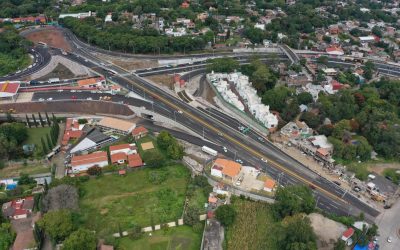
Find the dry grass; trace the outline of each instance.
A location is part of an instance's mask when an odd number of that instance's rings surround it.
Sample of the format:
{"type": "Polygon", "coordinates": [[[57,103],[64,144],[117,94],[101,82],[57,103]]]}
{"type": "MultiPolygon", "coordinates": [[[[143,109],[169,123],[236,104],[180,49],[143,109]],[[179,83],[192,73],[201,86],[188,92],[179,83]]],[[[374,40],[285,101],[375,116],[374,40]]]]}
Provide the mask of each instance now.
{"type": "Polygon", "coordinates": [[[152,142],[145,142],[147,143],[142,143],[141,146],[144,151],[152,149],[154,149],[154,146],[152,142]]]}
{"type": "Polygon", "coordinates": [[[167,86],[169,89],[173,89],[174,87],[174,83],[173,76],[169,75],[156,75],[147,77],[146,78],[158,84],[167,86]]]}

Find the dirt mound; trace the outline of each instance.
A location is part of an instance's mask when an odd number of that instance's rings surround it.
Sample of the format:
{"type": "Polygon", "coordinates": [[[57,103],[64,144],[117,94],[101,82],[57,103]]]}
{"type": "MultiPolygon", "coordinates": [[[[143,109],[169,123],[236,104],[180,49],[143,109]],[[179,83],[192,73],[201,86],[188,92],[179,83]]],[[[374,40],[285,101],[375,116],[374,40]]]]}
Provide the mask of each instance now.
{"type": "Polygon", "coordinates": [[[54,47],[63,49],[66,51],[71,51],[71,47],[65,39],[62,33],[58,30],[54,28],[50,27],[45,30],[42,29],[34,32],[29,33],[26,37],[29,40],[35,43],[39,42],[43,42],[47,44],[51,47],[54,47]]]}

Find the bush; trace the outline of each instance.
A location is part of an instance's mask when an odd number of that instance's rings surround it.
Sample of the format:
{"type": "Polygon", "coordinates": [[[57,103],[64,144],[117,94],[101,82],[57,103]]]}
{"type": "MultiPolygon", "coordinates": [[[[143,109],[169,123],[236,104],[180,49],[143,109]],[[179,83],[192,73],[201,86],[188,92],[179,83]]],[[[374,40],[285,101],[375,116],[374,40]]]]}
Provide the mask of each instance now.
{"type": "Polygon", "coordinates": [[[223,226],[230,226],[234,221],[236,216],[236,212],[233,207],[234,206],[228,205],[222,205],[218,207],[215,214],[217,219],[220,221],[223,226]]]}
{"type": "Polygon", "coordinates": [[[102,168],[98,166],[92,166],[94,167],[90,167],[87,171],[88,174],[92,176],[98,176],[102,174],[102,168]]]}
{"type": "Polygon", "coordinates": [[[204,227],[203,223],[199,222],[195,224],[194,223],[193,228],[192,226],[194,232],[199,234],[203,232],[203,225],[204,227]]]}

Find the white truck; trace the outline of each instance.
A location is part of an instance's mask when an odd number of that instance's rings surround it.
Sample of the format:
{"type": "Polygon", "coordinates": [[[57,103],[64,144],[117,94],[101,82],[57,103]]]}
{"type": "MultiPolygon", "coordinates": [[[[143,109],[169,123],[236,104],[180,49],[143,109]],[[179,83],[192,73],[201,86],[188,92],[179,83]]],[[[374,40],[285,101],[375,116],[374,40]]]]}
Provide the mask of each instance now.
{"type": "Polygon", "coordinates": [[[202,151],[209,154],[213,156],[217,156],[218,154],[218,152],[217,151],[206,146],[203,146],[202,149],[202,151]]]}

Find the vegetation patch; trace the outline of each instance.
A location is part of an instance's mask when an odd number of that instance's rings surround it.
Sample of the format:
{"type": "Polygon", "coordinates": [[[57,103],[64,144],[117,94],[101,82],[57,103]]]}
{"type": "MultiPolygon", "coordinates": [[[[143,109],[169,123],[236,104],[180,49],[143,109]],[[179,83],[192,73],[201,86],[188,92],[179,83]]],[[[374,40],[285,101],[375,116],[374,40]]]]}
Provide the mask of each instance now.
{"type": "Polygon", "coordinates": [[[81,219],[83,223],[88,229],[96,231],[99,236],[105,236],[122,230],[126,230],[134,225],[149,226],[176,220],[182,216],[183,206],[185,198],[186,190],[190,175],[189,171],[183,165],[172,165],[161,168],[154,169],[150,168],[145,168],[130,173],[123,177],[115,175],[107,175],[94,179],[92,179],[82,184],[81,189],[82,197],[80,201],[81,215],[81,219]]]}

